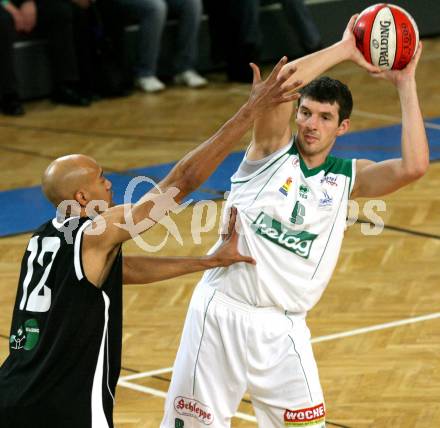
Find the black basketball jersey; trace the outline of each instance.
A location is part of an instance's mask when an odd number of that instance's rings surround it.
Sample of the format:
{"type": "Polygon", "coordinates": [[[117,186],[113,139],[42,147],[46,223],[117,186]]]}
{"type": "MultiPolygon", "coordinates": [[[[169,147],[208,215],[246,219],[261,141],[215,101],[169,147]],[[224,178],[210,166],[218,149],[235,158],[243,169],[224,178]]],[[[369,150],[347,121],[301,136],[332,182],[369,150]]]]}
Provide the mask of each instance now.
{"type": "Polygon", "coordinates": [[[99,289],[86,279],[82,268],[81,251],[83,231],[90,224],[90,219],[77,217],[66,220],[63,224],[53,220],[42,225],[31,238],[23,258],[10,335],[10,354],[0,369],[0,427],[39,428],[61,427],[76,428],[102,428],[113,427],[112,414],[116,384],[120,373],[122,334],[122,255],[120,250],[105,282],[99,289]]]}

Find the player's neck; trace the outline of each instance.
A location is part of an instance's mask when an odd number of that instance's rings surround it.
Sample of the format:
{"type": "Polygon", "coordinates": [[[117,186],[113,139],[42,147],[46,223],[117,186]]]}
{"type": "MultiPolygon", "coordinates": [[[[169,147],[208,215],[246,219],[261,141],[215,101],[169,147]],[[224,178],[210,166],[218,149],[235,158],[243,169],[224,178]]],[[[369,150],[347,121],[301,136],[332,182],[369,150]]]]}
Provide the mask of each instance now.
{"type": "Polygon", "coordinates": [[[85,208],[82,208],[80,211],[76,210],[71,210],[63,211],[57,210],[56,213],[56,217],[57,221],[62,222],[70,218],[79,217],[83,218],[84,217],[89,217],[89,216],[86,212],[85,208]]]}
{"type": "Polygon", "coordinates": [[[327,150],[314,154],[309,155],[303,152],[303,151],[299,145],[298,146],[298,150],[304,162],[308,169],[312,169],[320,166],[325,163],[326,160],[330,152],[331,148],[327,150]]]}
{"type": "Polygon", "coordinates": [[[301,145],[298,140],[299,136],[296,136],[296,147],[300,155],[308,169],[312,169],[320,166],[325,163],[326,160],[334,144],[334,142],[330,146],[323,150],[317,153],[309,154],[305,153],[301,145]]]}
{"type": "Polygon", "coordinates": [[[325,163],[327,156],[327,154],[324,155],[320,154],[318,155],[311,155],[313,156],[302,155],[303,160],[308,169],[312,169],[318,167],[324,163],[325,163]]]}

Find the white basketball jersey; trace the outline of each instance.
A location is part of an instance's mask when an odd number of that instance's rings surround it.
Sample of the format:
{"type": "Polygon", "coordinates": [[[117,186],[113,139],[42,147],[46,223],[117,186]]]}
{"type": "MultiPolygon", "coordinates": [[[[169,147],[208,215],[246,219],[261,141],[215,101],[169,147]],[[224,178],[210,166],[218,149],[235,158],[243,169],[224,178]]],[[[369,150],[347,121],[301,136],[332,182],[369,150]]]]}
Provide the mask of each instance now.
{"type": "MultiPolygon", "coordinates": [[[[262,307],[277,306],[292,312],[305,312],[311,309],[318,301],[329,281],[337,261],[345,229],[349,196],[354,185],[356,160],[328,157],[323,165],[312,169],[308,169],[293,143],[276,157],[270,160],[251,175],[237,179],[235,174],[231,179],[231,190],[226,207],[234,206],[238,209],[237,218],[238,230],[240,234],[238,248],[241,254],[252,256],[257,262],[256,266],[243,263],[235,264],[227,268],[216,268],[205,273],[201,282],[217,288],[230,297],[250,305],[262,307]]],[[[219,246],[219,241],[211,250],[219,246]]]]}

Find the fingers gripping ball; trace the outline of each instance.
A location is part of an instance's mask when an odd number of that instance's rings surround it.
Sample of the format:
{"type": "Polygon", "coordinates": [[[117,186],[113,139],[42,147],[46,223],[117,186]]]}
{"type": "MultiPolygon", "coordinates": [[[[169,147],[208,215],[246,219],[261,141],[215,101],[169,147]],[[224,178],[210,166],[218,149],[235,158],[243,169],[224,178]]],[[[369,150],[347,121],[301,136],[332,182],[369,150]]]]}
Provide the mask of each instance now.
{"type": "Polygon", "coordinates": [[[419,34],[416,22],[409,13],[400,7],[386,3],[381,3],[369,7],[362,12],[357,19],[355,24],[354,31],[357,46],[368,62],[383,69],[401,69],[405,67],[412,58],[417,48],[419,40],[419,34]]]}

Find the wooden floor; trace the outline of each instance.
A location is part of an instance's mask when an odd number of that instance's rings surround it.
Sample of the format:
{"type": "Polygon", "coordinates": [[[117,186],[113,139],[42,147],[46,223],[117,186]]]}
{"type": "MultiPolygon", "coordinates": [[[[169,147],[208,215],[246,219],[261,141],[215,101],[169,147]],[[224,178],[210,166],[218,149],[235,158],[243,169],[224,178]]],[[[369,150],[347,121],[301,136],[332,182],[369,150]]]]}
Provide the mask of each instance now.
{"type": "MultiPolygon", "coordinates": [[[[363,236],[360,223],[348,229],[337,269],[323,299],[309,314],[309,324],[315,341],[314,349],[326,398],[329,426],[391,428],[440,427],[440,163],[432,163],[429,173],[418,182],[386,198],[387,210],[382,215],[387,226],[379,236],[363,236]],[[361,328],[399,321],[409,320],[403,325],[383,325],[372,331],[355,331],[361,328]]],[[[51,160],[63,154],[79,152],[94,156],[109,172],[177,160],[190,149],[208,137],[244,102],[249,88],[245,85],[230,85],[217,78],[217,82],[200,91],[172,88],[160,95],[135,94],[129,98],[99,102],[88,109],[63,108],[44,101],[27,104],[27,116],[17,119],[0,116],[0,190],[39,184],[41,173],[51,160]]],[[[147,286],[126,286],[124,292],[123,376],[166,369],[172,366],[191,293],[200,275],[193,275],[147,286]]],[[[396,95],[389,84],[375,80],[348,63],[328,73],[346,82],[353,90],[356,108],[353,115],[352,131],[398,123],[400,112],[396,95]]],[[[129,380],[127,385],[118,387],[115,411],[116,428],[159,427],[164,400],[162,396],[169,386],[170,370],[157,373],[129,380]]],[[[21,259],[29,234],[0,239],[0,361],[7,356],[9,327],[21,259]]],[[[418,83],[423,112],[427,119],[440,116],[440,38],[425,41],[425,50],[419,67],[418,83]]],[[[202,255],[217,238],[214,231],[204,235],[200,245],[194,245],[190,232],[191,207],[176,218],[185,242],[182,247],[171,237],[160,255],[202,255]]],[[[233,427],[255,427],[256,423],[243,416],[233,420],[233,427]]],[[[148,235],[148,242],[159,243],[165,232],[159,228],[148,235]]],[[[243,414],[252,416],[252,409],[245,399],[240,408],[243,414]]],[[[127,254],[140,251],[132,242],[124,246],[127,254]]]]}

